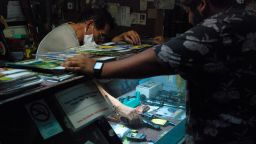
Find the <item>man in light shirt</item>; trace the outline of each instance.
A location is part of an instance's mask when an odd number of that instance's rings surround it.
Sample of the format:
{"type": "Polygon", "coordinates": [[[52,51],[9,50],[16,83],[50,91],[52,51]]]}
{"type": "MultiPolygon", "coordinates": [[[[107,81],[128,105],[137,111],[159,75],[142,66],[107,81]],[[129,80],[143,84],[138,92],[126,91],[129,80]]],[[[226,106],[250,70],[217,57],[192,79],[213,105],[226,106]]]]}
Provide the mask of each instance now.
{"type": "MultiPolygon", "coordinates": [[[[79,23],[75,23],[71,22],[62,24],[54,29],[45,36],[40,43],[37,50],[37,55],[44,54],[48,52],[61,52],[73,47],[77,47],[92,41],[94,41],[97,43],[101,43],[106,42],[111,40],[108,36],[110,31],[114,29],[115,25],[114,19],[108,11],[104,9],[92,9],[94,10],[85,11],[82,15],[82,17],[79,23]]],[[[123,33],[113,38],[112,41],[116,42],[121,41],[125,41],[134,44],[140,44],[140,37],[137,32],[132,30],[123,33]]]]}

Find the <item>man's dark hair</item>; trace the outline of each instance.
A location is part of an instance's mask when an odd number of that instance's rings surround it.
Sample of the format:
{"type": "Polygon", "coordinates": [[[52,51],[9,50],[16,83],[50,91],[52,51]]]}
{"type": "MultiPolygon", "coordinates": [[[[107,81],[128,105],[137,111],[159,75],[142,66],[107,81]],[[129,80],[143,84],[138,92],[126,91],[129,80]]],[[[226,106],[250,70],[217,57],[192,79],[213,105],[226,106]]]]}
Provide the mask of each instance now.
{"type": "Polygon", "coordinates": [[[99,8],[97,9],[87,9],[82,12],[80,20],[81,22],[85,22],[87,20],[93,19],[95,24],[95,27],[98,29],[104,29],[106,24],[108,24],[110,27],[110,29],[114,29],[116,25],[114,19],[108,11],[104,8],[99,8]]]}
{"type": "MultiPolygon", "coordinates": [[[[236,0],[206,0],[208,1],[214,6],[219,7],[223,7],[230,6],[236,2],[236,0]]],[[[196,7],[199,3],[200,5],[201,0],[181,0],[181,4],[189,7],[196,7]]]]}

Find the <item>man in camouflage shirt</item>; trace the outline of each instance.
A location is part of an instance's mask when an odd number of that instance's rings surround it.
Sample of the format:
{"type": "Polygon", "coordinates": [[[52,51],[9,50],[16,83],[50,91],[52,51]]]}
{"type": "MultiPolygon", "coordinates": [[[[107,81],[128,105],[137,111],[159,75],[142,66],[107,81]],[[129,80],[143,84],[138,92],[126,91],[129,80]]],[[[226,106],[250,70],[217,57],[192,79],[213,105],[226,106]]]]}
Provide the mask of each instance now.
{"type": "MultiPolygon", "coordinates": [[[[254,110],[256,109],[256,85],[254,84],[256,79],[256,56],[256,20],[255,11],[247,10],[243,7],[236,6],[226,7],[228,2],[224,0],[218,4],[226,9],[207,18],[180,36],[176,37],[165,44],[156,48],[156,52],[159,59],[168,65],[178,73],[188,80],[188,86],[189,94],[187,98],[187,114],[188,118],[187,135],[186,143],[200,143],[205,144],[212,143],[216,144],[227,143],[233,144],[248,143],[256,143],[255,139],[256,133],[256,114],[254,110]]],[[[202,1],[195,5],[184,0],[185,7],[187,7],[191,13],[198,14],[196,7],[202,6],[202,1]]],[[[196,20],[201,21],[198,17],[196,20]]]]}
{"type": "MultiPolygon", "coordinates": [[[[256,55],[256,12],[244,6],[235,4],[234,0],[181,0],[182,4],[188,12],[190,23],[196,24],[195,26],[179,36],[171,39],[168,42],[126,59],[107,63],[103,65],[101,76],[105,78],[114,77],[120,78],[121,77],[132,78],[168,74],[179,74],[187,80],[188,87],[187,104],[187,128],[186,143],[191,144],[252,144],[256,143],[256,55]]],[[[87,74],[93,74],[94,60],[82,55],[67,60],[63,65],[67,70],[80,72],[81,71],[87,74]]]]}

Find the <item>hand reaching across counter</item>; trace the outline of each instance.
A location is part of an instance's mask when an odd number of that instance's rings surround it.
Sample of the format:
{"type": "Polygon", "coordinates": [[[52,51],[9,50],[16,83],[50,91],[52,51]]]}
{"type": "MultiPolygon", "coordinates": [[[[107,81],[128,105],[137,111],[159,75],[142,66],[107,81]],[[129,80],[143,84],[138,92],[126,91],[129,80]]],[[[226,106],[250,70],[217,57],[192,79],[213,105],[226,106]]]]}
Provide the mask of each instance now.
{"type": "Polygon", "coordinates": [[[136,31],[132,30],[130,31],[128,31],[121,34],[113,38],[112,41],[115,42],[123,41],[136,45],[141,44],[141,40],[140,36],[136,31]]]}
{"type": "Polygon", "coordinates": [[[63,68],[64,66],[66,70],[75,72],[87,74],[92,75],[93,73],[93,67],[96,62],[96,60],[89,57],[91,56],[87,54],[80,54],[82,55],[78,55],[71,58],[69,58],[63,63],[62,64],[63,68]]]}
{"type": "Polygon", "coordinates": [[[165,42],[165,38],[162,36],[157,36],[153,38],[153,42],[157,44],[161,44],[165,42]]]}

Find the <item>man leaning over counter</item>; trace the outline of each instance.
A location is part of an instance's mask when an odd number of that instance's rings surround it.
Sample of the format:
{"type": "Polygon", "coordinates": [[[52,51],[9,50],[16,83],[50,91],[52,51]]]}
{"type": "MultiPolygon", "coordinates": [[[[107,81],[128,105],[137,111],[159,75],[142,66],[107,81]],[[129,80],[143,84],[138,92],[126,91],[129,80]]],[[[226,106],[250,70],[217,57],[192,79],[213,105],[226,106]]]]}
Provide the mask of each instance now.
{"type": "Polygon", "coordinates": [[[235,0],[181,0],[182,4],[188,13],[189,20],[194,26],[183,34],[171,39],[167,42],[125,59],[106,63],[99,63],[85,55],[81,55],[70,58],[62,64],[68,71],[78,72],[103,78],[137,78],[169,74],[180,74],[187,82],[188,93],[186,97],[187,122],[186,129],[186,144],[252,144],[256,142],[255,132],[256,126],[256,118],[255,114],[256,104],[256,54],[255,50],[256,46],[256,11],[243,5],[238,5],[235,0]]]}

